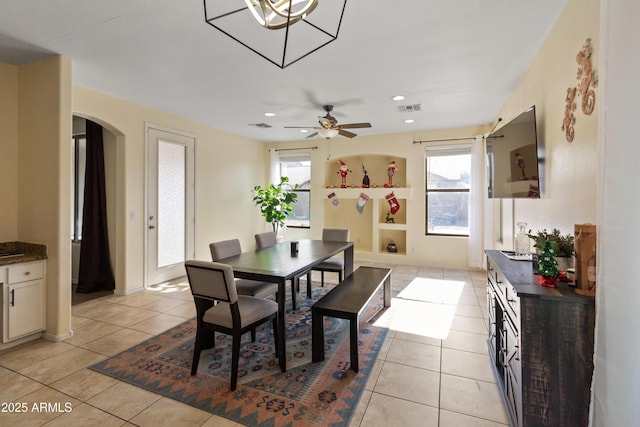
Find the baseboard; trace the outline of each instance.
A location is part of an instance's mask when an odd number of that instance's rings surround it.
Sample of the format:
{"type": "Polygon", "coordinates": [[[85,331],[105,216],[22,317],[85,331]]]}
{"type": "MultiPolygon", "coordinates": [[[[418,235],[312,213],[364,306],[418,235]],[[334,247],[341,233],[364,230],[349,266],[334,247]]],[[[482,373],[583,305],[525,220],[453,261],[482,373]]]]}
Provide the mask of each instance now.
{"type": "Polygon", "coordinates": [[[64,334],[60,335],[55,335],[49,334],[45,332],[42,333],[42,338],[43,338],[50,341],[57,342],[63,341],[73,336],[73,330],[70,330],[70,331],[64,334]]]}
{"type": "Polygon", "coordinates": [[[11,348],[21,344],[23,344],[31,341],[36,340],[41,337],[42,337],[42,333],[38,332],[38,333],[33,334],[17,339],[13,340],[9,342],[0,344],[0,350],[3,350],[11,348]]]}
{"type": "Polygon", "coordinates": [[[126,296],[138,293],[143,291],[146,289],[143,287],[139,287],[141,288],[136,288],[132,290],[127,291],[123,291],[119,290],[118,289],[114,290],[114,294],[117,295],[122,296],[126,296]]]}

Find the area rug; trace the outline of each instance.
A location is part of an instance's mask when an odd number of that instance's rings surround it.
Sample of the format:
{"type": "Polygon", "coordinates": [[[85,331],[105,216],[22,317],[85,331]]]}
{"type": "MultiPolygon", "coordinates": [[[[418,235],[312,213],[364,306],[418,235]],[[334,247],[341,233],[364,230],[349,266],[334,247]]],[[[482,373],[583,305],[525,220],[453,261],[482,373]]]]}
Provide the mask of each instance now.
{"type": "Polygon", "coordinates": [[[386,335],[388,329],[376,327],[367,321],[382,307],[382,294],[371,302],[362,318],[358,347],[360,360],[359,373],[350,370],[348,322],[341,319],[325,318],[325,362],[311,363],[311,305],[332,287],[314,287],[312,298],[308,300],[302,291],[297,298],[297,310],[291,312],[289,300],[287,304],[286,324],[287,372],[280,372],[270,326],[265,325],[257,330],[256,342],[251,343],[249,333],[243,339],[237,390],[229,390],[231,339],[223,334],[216,334],[216,348],[201,352],[197,375],[190,376],[196,326],[195,318],[186,322],[102,362],[90,368],[96,371],[248,426],[272,427],[331,426],[345,426],[349,424],[386,335]]]}

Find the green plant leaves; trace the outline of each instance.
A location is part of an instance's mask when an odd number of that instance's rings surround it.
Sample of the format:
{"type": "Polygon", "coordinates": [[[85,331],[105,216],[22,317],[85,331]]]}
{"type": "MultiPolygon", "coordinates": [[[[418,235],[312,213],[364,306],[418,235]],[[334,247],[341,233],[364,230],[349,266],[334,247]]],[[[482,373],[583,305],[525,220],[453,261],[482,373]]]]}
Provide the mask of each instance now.
{"type": "Polygon", "coordinates": [[[293,188],[289,183],[289,178],[282,176],[279,185],[268,184],[265,188],[257,184],[252,191],[253,195],[252,199],[255,205],[258,206],[266,222],[271,223],[273,227],[273,231],[277,233],[279,228],[285,226],[285,221],[293,211],[291,204],[297,201],[297,194],[295,191],[298,187],[297,183],[293,188]]]}

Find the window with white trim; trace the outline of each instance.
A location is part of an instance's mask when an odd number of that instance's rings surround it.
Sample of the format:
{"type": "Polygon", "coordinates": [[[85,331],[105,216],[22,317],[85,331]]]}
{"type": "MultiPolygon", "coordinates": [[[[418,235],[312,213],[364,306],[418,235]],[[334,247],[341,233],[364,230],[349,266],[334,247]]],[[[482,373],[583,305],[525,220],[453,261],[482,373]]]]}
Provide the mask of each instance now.
{"type": "Polygon", "coordinates": [[[298,185],[296,192],[298,196],[296,202],[292,204],[293,209],[293,213],[286,221],[287,227],[296,228],[310,228],[310,212],[311,166],[311,156],[308,154],[280,154],[279,158],[280,176],[285,176],[289,178],[289,183],[293,186],[298,185]]]}
{"type": "Polygon", "coordinates": [[[457,144],[451,145],[429,146],[425,148],[426,176],[426,190],[425,201],[426,207],[425,235],[469,236],[470,213],[469,206],[469,193],[471,186],[471,144],[457,144]]]}

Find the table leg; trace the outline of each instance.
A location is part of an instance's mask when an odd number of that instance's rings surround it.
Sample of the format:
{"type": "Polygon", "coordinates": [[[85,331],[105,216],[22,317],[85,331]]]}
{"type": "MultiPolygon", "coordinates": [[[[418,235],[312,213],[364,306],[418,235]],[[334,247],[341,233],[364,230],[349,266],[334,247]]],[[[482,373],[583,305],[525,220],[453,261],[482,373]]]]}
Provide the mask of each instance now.
{"type": "Polygon", "coordinates": [[[323,314],[318,311],[312,309],[312,362],[320,362],[324,360],[324,323],[324,318],[323,314]]]}
{"type": "Polygon", "coordinates": [[[349,248],[344,251],[344,278],[348,277],[353,273],[354,269],[354,247],[352,244],[349,248]]]}
{"type": "Polygon", "coordinates": [[[358,350],[359,321],[359,316],[354,316],[349,318],[350,330],[350,361],[351,367],[357,374],[359,371],[359,360],[358,350]]]}
{"type": "Polygon", "coordinates": [[[383,289],[384,294],[383,297],[383,306],[385,307],[389,307],[391,303],[391,275],[389,275],[384,282],[383,289]]]}
{"type": "Polygon", "coordinates": [[[285,314],[286,280],[283,279],[278,282],[278,313],[277,317],[278,337],[277,335],[278,343],[278,358],[280,367],[282,372],[286,372],[286,350],[285,337],[286,333],[285,322],[285,314]]]}

